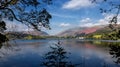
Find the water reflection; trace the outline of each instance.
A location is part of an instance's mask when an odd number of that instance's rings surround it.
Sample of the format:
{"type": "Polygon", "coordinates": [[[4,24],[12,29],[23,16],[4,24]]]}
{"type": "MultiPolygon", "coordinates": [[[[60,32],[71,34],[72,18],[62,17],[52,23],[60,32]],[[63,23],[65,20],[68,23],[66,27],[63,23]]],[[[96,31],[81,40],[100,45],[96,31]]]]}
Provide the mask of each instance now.
{"type": "Polygon", "coordinates": [[[1,58],[10,54],[16,51],[19,51],[20,49],[14,40],[14,43],[5,42],[5,43],[0,44],[0,56],[1,58]]]}
{"type": "Polygon", "coordinates": [[[0,44],[0,50],[1,48],[3,45],[4,44],[0,44]]]}
{"type": "Polygon", "coordinates": [[[111,54],[114,59],[115,57],[115,61],[114,62],[118,64],[120,64],[120,43],[109,43],[110,51],[109,53],[111,54]]]}
{"type": "MultiPolygon", "coordinates": [[[[15,42],[17,43],[15,44],[14,42],[8,45],[3,45],[0,50],[0,56],[2,56],[4,55],[5,57],[0,58],[0,67],[120,67],[120,66],[119,66],[113,62],[114,58],[116,58],[116,55],[115,56],[113,55],[117,53],[118,53],[119,56],[120,49],[118,45],[120,45],[112,42],[95,41],[77,40],[61,40],[61,42],[58,42],[58,40],[19,40],[15,42]],[[111,55],[114,56],[112,59],[111,56],[111,55]],[[52,44],[55,43],[57,44],[52,44]],[[39,65],[41,64],[42,66],[39,65]],[[117,52],[115,52],[116,50],[117,52]],[[110,55],[109,53],[110,51],[110,55]],[[59,43],[56,43],[57,42],[59,43]]],[[[116,61],[118,59],[114,60],[116,61]]]]}
{"type": "Polygon", "coordinates": [[[81,65],[79,64],[74,64],[68,60],[70,58],[66,55],[71,54],[65,50],[62,46],[60,41],[58,41],[58,43],[54,45],[50,46],[50,48],[51,50],[44,55],[44,60],[41,65],[45,66],[46,67],[76,67],[81,65]]]}

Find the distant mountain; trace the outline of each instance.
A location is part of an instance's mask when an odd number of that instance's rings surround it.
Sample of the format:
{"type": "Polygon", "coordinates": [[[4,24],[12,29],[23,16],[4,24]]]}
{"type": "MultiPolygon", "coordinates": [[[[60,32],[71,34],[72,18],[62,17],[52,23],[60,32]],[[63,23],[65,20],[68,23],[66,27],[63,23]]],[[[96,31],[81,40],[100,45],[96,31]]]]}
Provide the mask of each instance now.
{"type": "Polygon", "coordinates": [[[110,32],[112,32],[112,30],[107,26],[104,27],[99,29],[92,33],[90,34],[97,33],[101,34],[104,33],[105,34],[106,32],[106,34],[110,32]]]}
{"type": "Polygon", "coordinates": [[[75,36],[79,34],[84,34],[82,33],[86,34],[89,34],[97,31],[98,30],[99,30],[105,27],[106,26],[101,25],[99,26],[87,27],[82,27],[69,29],[58,34],[58,36],[75,36]]]}
{"type": "Polygon", "coordinates": [[[100,29],[102,27],[97,26],[99,27],[90,27],[79,32],[79,33],[83,33],[88,34],[92,33],[100,29]]]}
{"type": "Polygon", "coordinates": [[[33,30],[35,31],[22,31],[23,34],[27,34],[39,36],[48,36],[49,34],[43,31],[39,31],[33,30]]]}
{"type": "MultiPolygon", "coordinates": [[[[113,30],[109,28],[111,27],[107,26],[109,25],[105,26],[99,29],[92,33],[90,34],[96,34],[94,33],[99,34],[97,33],[102,34],[104,34],[102,33],[107,34],[113,32],[113,30]]],[[[120,29],[120,25],[119,23],[116,27],[116,28],[120,29]]]]}
{"type": "Polygon", "coordinates": [[[79,28],[72,28],[64,31],[56,35],[59,36],[74,36],[79,32],[85,29],[86,29],[86,27],[83,27],[79,28]]]}
{"type": "Polygon", "coordinates": [[[13,34],[19,34],[23,35],[21,34],[30,35],[43,36],[48,36],[49,34],[45,32],[41,31],[18,31],[20,32],[14,31],[6,31],[6,33],[13,34]]]}
{"type": "Polygon", "coordinates": [[[21,39],[30,35],[35,36],[47,36],[49,35],[45,32],[41,31],[22,31],[18,32],[14,31],[7,31],[5,32],[8,38],[13,39],[21,39]]]}

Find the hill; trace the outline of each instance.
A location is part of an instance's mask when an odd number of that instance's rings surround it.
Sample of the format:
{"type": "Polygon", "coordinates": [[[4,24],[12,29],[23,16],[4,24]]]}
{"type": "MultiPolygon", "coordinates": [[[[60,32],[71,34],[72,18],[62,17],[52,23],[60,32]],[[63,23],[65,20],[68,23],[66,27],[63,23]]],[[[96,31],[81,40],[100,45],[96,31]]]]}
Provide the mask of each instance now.
{"type": "Polygon", "coordinates": [[[41,31],[18,31],[20,32],[14,31],[6,31],[5,33],[9,39],[24,39],[26,37],[35,37],[40,38],[42,36],[47,36],[49,35],[45,32],[41,31]]]}
{"type": "Polygon", "coordinates": [[[48,36],[49,34],[43,31],[39,31],[33,30],[35,31],[22,31],[23,34],[27,34],[39,36],[48,36]]]}
{"type": "Polygon", "coordinates": [[[80,28],[73,28],[60,32],[62,33],[57,34],[57,36],[74,36],[81,31],[87,28],[85,27],[80,27],[82,28],[78,27],[80,28]]]}
{"type": "Polygon", "coordinates": [[[118,30],[114,31],[113,30],[108,27],[110,26],[106,26],[97,30],[94,32],[86,35],[86,38],[101,39],[108,40],[119,40],[120,38],[120,25],[117,25],[116,28],[118,30]]]}
{"type": "Polygon", "coordinates": [[[99,30],[105,27],[106,26],[103,26],[99,25],[101,26],[88,27],[81,27],[69,29],[58,34],[57,36],[75,36],[79,34],[84,34],[82,33],[86,34],[90,34],[97,31],[98,30],[99,30]]]}

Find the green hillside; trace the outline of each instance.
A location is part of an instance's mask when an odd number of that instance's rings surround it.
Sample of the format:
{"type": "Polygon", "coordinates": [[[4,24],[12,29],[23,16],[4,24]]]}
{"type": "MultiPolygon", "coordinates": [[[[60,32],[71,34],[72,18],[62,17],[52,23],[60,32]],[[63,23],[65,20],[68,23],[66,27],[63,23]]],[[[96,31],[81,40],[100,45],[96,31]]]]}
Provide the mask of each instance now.
{"type": "MultiPolygon", "coordinates": [[[[107,26],[105,27],[100,29],[92,33],[86,35],[86,38],[90,39],[88,38],[93,39],[98,39],[111,40],[119,40],[120,38],[120,31],[119,30],[115,31],[114,31],[107,26]]],[[[119,29],[119,28],[118,27],[118,29],[119,29]]]]}

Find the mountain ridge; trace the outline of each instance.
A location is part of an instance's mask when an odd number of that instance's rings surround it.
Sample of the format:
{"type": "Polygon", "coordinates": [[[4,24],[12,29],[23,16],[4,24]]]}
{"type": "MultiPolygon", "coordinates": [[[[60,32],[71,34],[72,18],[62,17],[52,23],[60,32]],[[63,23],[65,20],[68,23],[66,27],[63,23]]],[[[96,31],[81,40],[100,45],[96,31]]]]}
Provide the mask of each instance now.
{"type": "Polygon", "coordinates": [[[101,29],[107,26],[108,25],[98,25],[100,26],[87,27],[78,27],[69,29],[62,32],[56,35],[59,36],[76,36],[78,34],[83,34],[81,33],[89,34],[101,29]]]}

